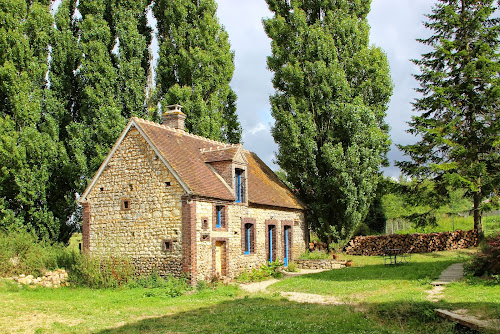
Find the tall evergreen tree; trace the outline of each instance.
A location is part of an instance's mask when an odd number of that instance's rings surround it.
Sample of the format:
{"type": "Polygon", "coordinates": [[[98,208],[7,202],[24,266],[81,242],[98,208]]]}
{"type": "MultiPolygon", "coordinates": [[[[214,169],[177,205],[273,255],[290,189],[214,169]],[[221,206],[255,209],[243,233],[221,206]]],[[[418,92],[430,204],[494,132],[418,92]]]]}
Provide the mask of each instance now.
{"type": "Polygon", "coordinates": [[[268,66],[274,72],[273,85],[277,92],[270,98],[275,124],[271,132],[279,147],[277,162],[288,175],[288,181],[298,190],[299,195],[309,208],[309,220],[312,227],[323,240],[340,241],[350,237],[355,229],[364,219],[374,196],[379,178],[379,168],[386,159],[385,155],[389,147],[388,128],[384,120],[386,109],[392,90],[387,59],[381,49],[369,46],[369,28],[366,17],[369,11],[370,0],[326,0],[322,1],[302,0],[266,0],[270,10],[274,13],[274,17],[264,20],[265,31],[272,40],[272,56],[268,58],[268,66]]]}
{"type": "Polygon", "coordinates": [[[214,0],[157,0],[154,4],[153,11],[157,21],[160,55],[157,71],[157,82],[162,105],[177,104],[183,105],[183,110],[188,116],[186,120],[186,128],[196,134],[217,140],[223,140],[233,143],[239,142],[241,138],[241,127],[237,119],[235,103],[236,95],[229,86],[234,70],[233,57],[226,32],[220,25],[216,16],[216,5],[214,0]]]}
{"type": "Polygon", "coordinates": [[[424,25],[433,31],[433,36],[417,41],[432,47],[432,51],[423,54],[421,59],[412,61],[420,67],[421,74],[414,75],[421,85],[417,90],[423,95],[414,102],[414,109],[421,114],[412,118],[409,132],[422,138],[415,144],[400,147],[412,160],[397,163],[406,174],[422,178],[432,178],[439,184],[451,184],[458,188],[466,187],[474,203],[474,229],[482,230],[481,215],[482,209],[481,202],[492,193],[497,194],[500,181],[500,125],[499,114],[500,110],[499,19],[495,12],[498,8],[493,0],[439,0],[427,17],[429,21],[424,25]]]}
{"type": "Polygon", "coordinates": [[[64,153],[64,149],[58,142],[57,129],[53,115],[47,112],[45,105],[45,92],[47,88],[46,75],[48,68],[50,33],[53,23],[53,18],[49,10],[50,1],[1,0],[0,6],[0,85],[0,229],[25,228],[35,233],[41,238],[56,239],[59,233],[59,220],[50,209],[51,193],[48,185],[56,168],[54,164],[64,153]]]}

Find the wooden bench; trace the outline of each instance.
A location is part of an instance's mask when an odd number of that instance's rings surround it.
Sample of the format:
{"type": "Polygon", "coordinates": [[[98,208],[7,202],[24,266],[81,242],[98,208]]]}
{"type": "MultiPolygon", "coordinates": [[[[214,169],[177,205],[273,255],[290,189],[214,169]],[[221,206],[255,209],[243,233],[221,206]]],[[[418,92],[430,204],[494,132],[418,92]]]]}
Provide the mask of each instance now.
{"type": "Polygon", "coordinates": [[[392,249],[385,249],[383,255],[384,265],[390,264],[392,265],[396,265],[399,263],[406,263],[410,261],[411,259],[411,253],[407,253],[405,252],[400,248],[394,248],[392,249]]]}

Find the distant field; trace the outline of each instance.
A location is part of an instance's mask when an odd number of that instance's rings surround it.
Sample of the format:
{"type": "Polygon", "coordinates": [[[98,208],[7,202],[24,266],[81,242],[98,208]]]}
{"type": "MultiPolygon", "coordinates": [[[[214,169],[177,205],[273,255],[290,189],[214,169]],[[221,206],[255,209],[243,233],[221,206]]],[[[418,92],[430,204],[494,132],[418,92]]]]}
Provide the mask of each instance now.
{"type": "MultiPolygon", "coordinates": [[[[401,229],[394,232],[398,234],[418,233],[422,233],[441,232],[457,230],[471,230],[473,227],[473,216],[465,217],[449,217],[444,215],[438,219],[437,226],[433,227],[429,226],[422,228],[417,229],[413,228],[401,229]]],[[[494,234],[500,232],[500,214],[495,216],[483,217],[482,221],[484,230],[486,236],[494,234]]]]}

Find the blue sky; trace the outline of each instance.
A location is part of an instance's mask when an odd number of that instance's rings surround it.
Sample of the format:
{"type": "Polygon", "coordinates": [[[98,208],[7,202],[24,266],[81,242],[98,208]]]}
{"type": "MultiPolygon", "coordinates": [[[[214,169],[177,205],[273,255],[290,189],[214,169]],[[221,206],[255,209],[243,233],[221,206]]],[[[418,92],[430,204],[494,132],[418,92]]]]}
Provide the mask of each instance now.
{"type": "MultiPolygon", "coordinates": [[[[272,74],[266,68],[266,57],[271,54],[270,42],[263,29],[262,18],[271,16],[264,0],[217,0],[219,19],[228,32],[232,48],[235,53],[235,71],[231,85],[238,96],[238,115],[243,127],[243,139],[245,148],[254,151],[273,169],[279,168],[272,163],[277,146],[270,133],[270,128],[273,122],[270,112],[269,96],[273,93],[272,74]]],[[[412,113],[411,101],[417,96],[414,90],[418,84],[411,75],[419,70],[408,59],[418,58],[426,49],[414,39],[429,36],[430,32],[422,24],[425,19],[424,14],[431,12],[434,0],[373,0],[368,20],[371,27],[370,36],[370,43],[382,47],[387,54],[391,69],[391,76],[394,83],[394,90],[386,120],[392,129],[390,133],[393,144],[389,156],[389,161],[400,160],[404,158],[394,144],[408,144],[414,142],[415,138],[404,131],[408,129],[406,122],[410,120],[412,113]]],[[[388,176],[398,177],[400,173],[396,167],[392,166],[383,171],[388,176]]]]}

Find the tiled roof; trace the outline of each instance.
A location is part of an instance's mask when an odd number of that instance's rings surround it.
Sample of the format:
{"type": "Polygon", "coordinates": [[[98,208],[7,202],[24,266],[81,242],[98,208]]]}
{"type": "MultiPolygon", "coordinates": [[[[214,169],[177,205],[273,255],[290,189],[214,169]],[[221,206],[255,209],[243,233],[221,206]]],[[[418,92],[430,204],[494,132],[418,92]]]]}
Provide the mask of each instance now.
{"type": "Polygon", "coordinates": [[[205,162],[226,161],[232,161],[239,149],[239,146],[231,146],[229,147],[225,147],[217,149],[218,148],[214,149],[211,147],[211,148],[207,150],[203,149],[202,151],[202,155],[204,159],[205,162]]]}
{"type": "MultiPolygon", "coordinates": [[[[240,148],[240,144],[234,145],[215,141],[162,125],[134,117],[133,119],[178,175],[194,194],[206,197],[235,201],[234,194],[215,173],[206,162],[232,160],[240,148]]],[[[244,150],[248,163],[248,199],[250,203],[296,209],[304,209],[303,205],[266,165],[259,159],[255,153],[244,150]]]]}

